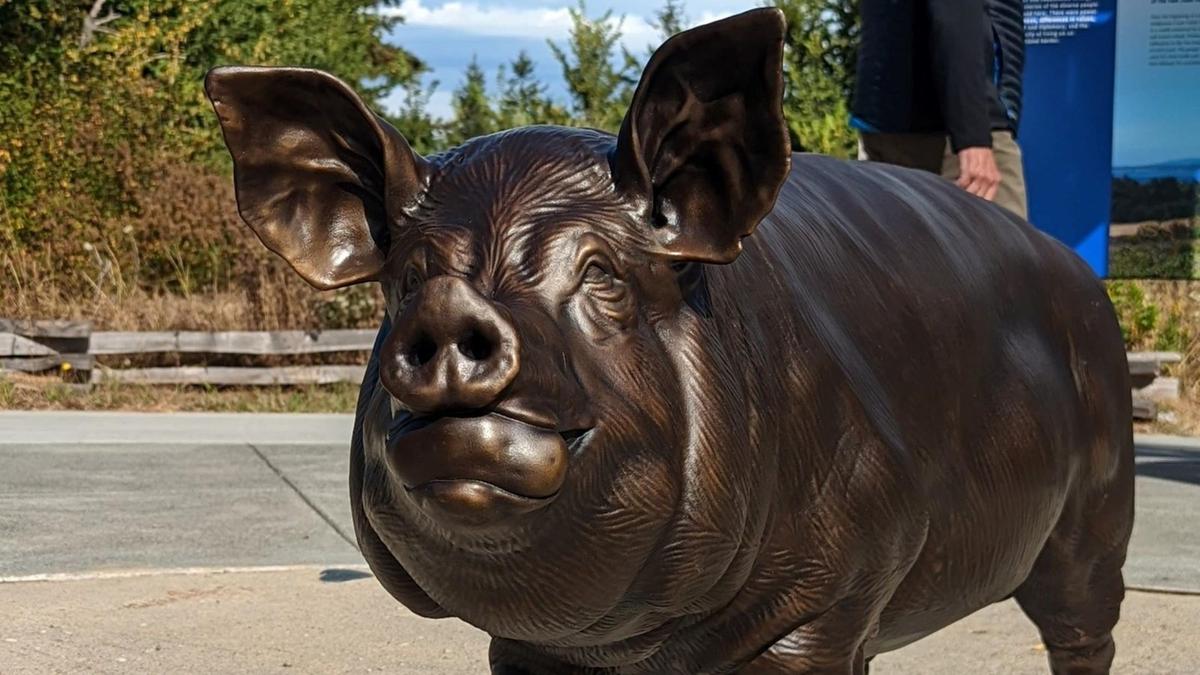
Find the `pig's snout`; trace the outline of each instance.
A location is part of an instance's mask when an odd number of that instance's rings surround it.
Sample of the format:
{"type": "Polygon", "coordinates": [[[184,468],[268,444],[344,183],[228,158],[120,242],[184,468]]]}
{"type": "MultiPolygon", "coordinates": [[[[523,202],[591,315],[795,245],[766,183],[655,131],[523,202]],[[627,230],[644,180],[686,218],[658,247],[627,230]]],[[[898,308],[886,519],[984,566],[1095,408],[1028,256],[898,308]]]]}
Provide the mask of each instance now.
{"type": "Polygon", "coordinates": [[[439,276],[428,280],[408,304],[395,324],[384,350],[381,377],[384,387],[410,411],[427,414],[451,410],[480,409],[492,404],[513,380],[519,369],[519,344],[516,331],[495,305],[483,297],[464,278],[439,276]]]}

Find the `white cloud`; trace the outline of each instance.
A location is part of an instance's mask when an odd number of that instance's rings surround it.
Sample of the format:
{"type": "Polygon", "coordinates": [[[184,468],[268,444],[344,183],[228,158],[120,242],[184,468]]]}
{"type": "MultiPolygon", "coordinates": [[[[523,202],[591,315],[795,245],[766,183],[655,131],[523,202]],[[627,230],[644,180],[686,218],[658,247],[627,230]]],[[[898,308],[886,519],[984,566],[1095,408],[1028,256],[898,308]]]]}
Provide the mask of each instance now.
{"type": "Polygon", "coordinates": [[[740,12],[727,10],[715,11],[707,10],[702,12],[698,18],[693,18],[690,23],[691,26],[696,26],[708,23],[731,16],[740,12]]]}
{"type": "MultiPolygon", "coordinates": [[[[442,28],[483,36],[562,40],[568,38],[571,25],[570,13],[566,6],[552,7],[517,7],[509,5],[495,5],[483,6],[474,2],[451,1],[438,5],[426,4],[421,0],[404,0],[399,7],[389,7],[379,10],[385,14],[402,16],[407,25],[442,28]]],[[[643,17],[626,15],[623,19],[615,14],[612,21],[621,23],[622,43],[632,50],[643,50],[646,45],[658,42],[656,30],[643,17]]]]}

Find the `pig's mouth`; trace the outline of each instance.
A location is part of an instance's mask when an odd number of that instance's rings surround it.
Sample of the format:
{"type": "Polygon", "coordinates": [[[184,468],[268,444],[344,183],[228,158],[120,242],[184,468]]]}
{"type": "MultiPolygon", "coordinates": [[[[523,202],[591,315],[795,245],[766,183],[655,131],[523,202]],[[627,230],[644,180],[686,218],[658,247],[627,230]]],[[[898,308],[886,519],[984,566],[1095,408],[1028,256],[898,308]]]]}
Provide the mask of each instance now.
{"type": "Polygon", "coordinates": [[[428,514],[447,525],[481,527],[544,508],[555,500],[564,481],[569,458],[585,440],[591,428],[582,427],[559,431],[556,419],[514,408],[430,416],[417,416],[403,411],[397,415],[388,434],[388,463],[409,497],[428,514]]]}

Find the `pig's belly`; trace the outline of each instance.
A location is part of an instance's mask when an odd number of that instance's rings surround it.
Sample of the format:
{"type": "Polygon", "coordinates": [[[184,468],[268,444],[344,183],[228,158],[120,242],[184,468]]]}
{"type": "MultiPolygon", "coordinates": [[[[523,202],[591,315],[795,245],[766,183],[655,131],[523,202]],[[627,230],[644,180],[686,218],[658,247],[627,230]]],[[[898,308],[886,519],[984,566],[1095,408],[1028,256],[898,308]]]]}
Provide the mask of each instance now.
{"type": "Polygon", "coordinates": [[[922,638],[986,606],[1009,597],[1026,579],[1061,513],[1069,494],[1065,486],[1043,485],[1027,489],[1016,499],[981,500],[977,505],[961,504],[959,509],[942,507],[941,512],[949,517],[931,520],[929,535],[917,561],[897,589],[880,618],[879,632],[866,646],[867,656],[896,649],[922,638]]]}

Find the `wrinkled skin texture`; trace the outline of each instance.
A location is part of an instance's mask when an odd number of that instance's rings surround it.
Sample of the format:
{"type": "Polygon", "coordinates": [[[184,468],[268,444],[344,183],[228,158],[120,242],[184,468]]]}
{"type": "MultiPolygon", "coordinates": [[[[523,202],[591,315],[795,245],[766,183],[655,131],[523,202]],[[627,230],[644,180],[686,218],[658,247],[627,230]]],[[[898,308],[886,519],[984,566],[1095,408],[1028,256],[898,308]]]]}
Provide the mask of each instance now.
{"type": "Polygon", "coordinates": [[[1074,254],[1015,217],[930,174],[789,152],[779,106],[782,21],[773,10],[758,10],[679,35],[652,58],[618,137],[588,130],[536,126],[481,138],[438,156],[419,158],[343,84],[314,70],[233,68],[216,70],[206,82],[234,157],[239,209],[264,242],[319,288],[378,280],[389,309],[363,384],[352,447],[350,493],[360,548],[386,590],[422,616],[460,618],[491,634],[494,673],[861,673],[872,656],[914,641],[990,603],[1014,596],[1041,630],[1055,672],[1108,672],[1123,585],[1121,571],[1132,522],[1132,443],[1129,384],[1121,336],[1102,286],[1074,254]]]}

